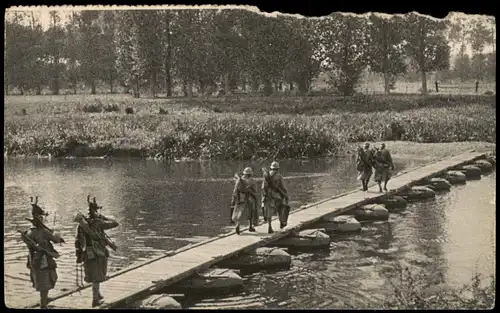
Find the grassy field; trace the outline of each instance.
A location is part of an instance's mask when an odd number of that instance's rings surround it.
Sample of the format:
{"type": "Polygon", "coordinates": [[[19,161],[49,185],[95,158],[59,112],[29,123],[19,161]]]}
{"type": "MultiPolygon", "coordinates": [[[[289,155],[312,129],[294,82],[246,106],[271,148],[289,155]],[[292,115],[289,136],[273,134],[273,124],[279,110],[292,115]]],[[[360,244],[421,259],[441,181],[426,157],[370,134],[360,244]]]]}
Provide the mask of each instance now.
{"type": "Polygon", "coordinates": [[[4,116],[4,155],[21,155],[50,154],[54,156],[101,156],[105,155],[134,157],[226,159],[275,158],[308,158],[340,155],[351,148],[349,143],[367,141],[385,141],[396,140],[426,143],[461,142],[496,142],[495,96],[479,96],[429,97],[401,95],[341,98],[307,97],[232,98],[207,100],[167,99],[137,99],[124,95],[102,95],[98,96],[21,96],[5,97],[4,116]]]}

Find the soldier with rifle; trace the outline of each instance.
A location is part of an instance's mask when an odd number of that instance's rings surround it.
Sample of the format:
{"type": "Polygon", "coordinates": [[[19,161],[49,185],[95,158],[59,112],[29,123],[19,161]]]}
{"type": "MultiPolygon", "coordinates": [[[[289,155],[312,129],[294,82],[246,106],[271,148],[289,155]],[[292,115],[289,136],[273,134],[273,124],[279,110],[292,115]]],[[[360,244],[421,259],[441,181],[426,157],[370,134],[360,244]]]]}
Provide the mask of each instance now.
{"type": "Polygon", "coordinates": [[[280,228],[282,229],[286,227],[290,208],[288,204],[288,198],[287,191],[284,187],[281,174],[279,172],[279,163],[275,161],[271,163],[270,170],[263,168],[263,175],[264,177],[262,185],[262,204],[265,209],[265,218],[268,223],[268,233],[272,233],[274,232],[271,225],[272,214],[277,213],[280,221],[280,228]]]}
{"type": "Polygon", "coordinates": [[[231,218],[236,224],[235,232],[239,235],[240,233],[240,222],[243,212],[247,210],[249,221],[249,232],[255,232],[254,224],[258,217],[257,208],[256,183],[252,177],[253,173],[251,167],[245,168],[241,177],[237,174],[235,174],[236,181],[232,196],[231,207],[231,218]]]}
{"type": "Polygon", "coordinates": [[[92,307],[96,307],[103,303],[103,297],[99,289],[100,283],[106,280],[109,252],[107,246],[116,251],[117,247],[105,233],[104,230],[115,228],[119,225],[115,220],[105,217],[98,212],[102,207],[97,204],[95,197],[91,203],[89,194],[87,200],[89,207],[89,212],[88,217],[79,212],[77,214],[74,221],[78,223],[75,245],[76,251],[77,264],[83,263],[84,271],[84,280],[89,283],[92,283],[93,298],[92,301],[92,307]]]}
{"type": "Polygon", "coordinates": [[[28,231],[22,231],[18,230],[22,237],[23,242],[25,242],[29,250],[27,266],[30,271],[30,279],[34,287],[40,294],[40,308],[47,308],[48,302],[48,294],[50,290],[54,288],[58,278],[56,270],[57,264],[55,260],[59,257],[59,253],[54,248],[51,242],[58,243],[64,243],[63,238],[45,225],[43,221],[44,217],[48,215],[38,204],[38,197],[37,195],[34,203],[31,196],[32,214],[32,219],[27,219],[33,224],[28,231]]]}

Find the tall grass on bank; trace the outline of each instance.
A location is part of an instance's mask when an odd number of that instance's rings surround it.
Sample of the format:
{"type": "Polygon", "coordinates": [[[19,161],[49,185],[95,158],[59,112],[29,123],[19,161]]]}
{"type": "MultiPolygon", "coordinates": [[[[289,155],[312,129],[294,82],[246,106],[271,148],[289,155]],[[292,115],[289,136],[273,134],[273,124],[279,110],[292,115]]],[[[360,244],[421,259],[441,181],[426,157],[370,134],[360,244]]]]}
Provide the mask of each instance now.
{"type": "Polygon", "coordinates": [[[383,305],[387,309],[491,309],[494,307],[496,294],[496,280],[494,276],[490,277],[489,282],[477,274],[472,277],[471,282],[460,288],[451,288],[445,284],[444,278],[439,275],[432,275],[426,274],[412,270],[407,267],[396,266],[400,276],[395,279],[389,278],[394,290],[394,295],[383,305]]]}
{"type": "Polygon", "coordinates": [[[10,155],[30,155],[50,153],[54,156],[101,156],[105,155],[144,157],[162,156],[166,158],[248,159],[255,157],[297,158],[306,157],[311,158],[340,154],[348,142],[389,140],[393,139],[419,142],[496,141],[496,124],[495,109],[488,106],[466,105],[457,107],[416,109],[400,112],[348,113],[327,114],[322,116],[286,115],[192,113],[188,115],[160,114],[91,113],[23,116],[10,116],[4,123],[4,150],[10,155]]]}
{"type": "Polygon", "coordinates": [[[125,112],[126,108],[132,108],[134,112],[142,114],[157,114],[161,111],[167,111],[188,110],[195,109],[207,112],[220,113],[245,113],[318,115],[342,112],[365,112],[402,111],[423,108],[448,108],[472,104],[496,107],[496,96],[444,95],[395,95],[361,95],[350,97],[328,96],[301,97],[291,96],[259,97],[238,96],[234,95],[222,98],[197,98],[190,100],[186,98],[152,99],[143,98],[135,99],[128,95],[111,95],[49,96],[9,96],[4,98],[4,110],[5,116],[17,115],[24,109],[28,115],[39,114],[50,115],[72,113],[72,114],[106,112],[125,112]]]}

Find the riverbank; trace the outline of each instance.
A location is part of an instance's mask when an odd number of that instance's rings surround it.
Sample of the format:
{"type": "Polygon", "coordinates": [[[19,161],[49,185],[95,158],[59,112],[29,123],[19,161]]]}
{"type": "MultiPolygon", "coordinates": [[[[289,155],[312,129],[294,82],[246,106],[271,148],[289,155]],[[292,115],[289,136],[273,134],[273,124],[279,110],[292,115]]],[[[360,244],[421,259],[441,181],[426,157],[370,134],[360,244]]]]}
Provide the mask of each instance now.
{"type": "MultiPolygon", "coordinates": [[[[10,156],[29,155],[50,155],[54,157],[133,157],[163,159],[182,159],[245,160],[259,158],[315,158],[345,155],[349,143],[369,141],[387,141],[398,140],[425,143],[463,142],[467,141],[496,142],[496,108],[486,104],[466,104],[447,107],[428,107],[406,110],[400,112],[390,111],[363,113],[337,111],[333,113],[324,110],[323,114],[314,116],[281,114],[243,113],[214,113],[207,109],[181,104],[160,114],[145,110],[127,114],[120,110],[96,113],[87,113],[74,111],[63,113],[53,108],[62,107],[63,101],[55,102],[52,110],[39,103],[37,113],[13,114],[15,105],[6,101],[4,130],[4,155],[10,156]]],[[[77,110],[77,104],[68,104],[68,110],[77,110]]],[[[282,100],[274,99],[277,106],[283,106],[282,100]]],[[[103,106],[113,107],[114,103],[107,103],[103,106]]]]}
{"type": "Polygon", "coordinates": [[[358,95],[350,97],[334,96],[282,96],[258,97],[231,95],[227,97],[213,98],[198,97],[190,100],[184,97],[156,98],[137,98],[124,94],[104,94],[100,95],[16,96],[4,96],[4,116],[27,115],[46,115],[92,113],[107,112],[126,113],[127,108],[135,114],[162,114],[202,112],[223,113],[297,114],[312,115],[319,115],[342,112],[353,112],[364,113],[369,112],[400,111],[425,108],[447,108],[467,105],[496,106],[496,95],[429,95],[425,96],[420,94],[392,94],[358,95]]]}

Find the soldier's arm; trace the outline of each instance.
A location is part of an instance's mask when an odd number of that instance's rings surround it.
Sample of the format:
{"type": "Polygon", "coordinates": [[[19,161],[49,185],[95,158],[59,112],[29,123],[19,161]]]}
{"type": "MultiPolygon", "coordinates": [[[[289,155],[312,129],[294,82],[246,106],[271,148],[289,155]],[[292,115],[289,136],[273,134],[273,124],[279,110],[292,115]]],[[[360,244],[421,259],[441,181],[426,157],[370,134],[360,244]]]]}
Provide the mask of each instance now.
{"type": "Polygon", "coordinates": [[[29,239],[32,239],[34,241],[32,232],[30,230],[24,232],[24,235],[21,235],[21,238],[23,242],[27,245],[29,249],[33,249],[33,242],[29,241],[29,239]]]}
{"type": "Polygon", "coordinates": [[[393,169],[394,167],[394,165],[392,157],[390,152],[388,150],[387,152],[387,156],[389,163],[390,164],[393,169]]]}
{"type": "Polygon", "coordinates": [[[280,188],[284,194],[286,198],[288,198],[287,191],[283,183],[283,179],[280,175],[279,184],[280,188]]]}
{"type": "Polygon", "coordinates": [[[240,179],[238,179],[235,184],[232,195],[231,204],[231,206],[233,206],[237,203],[239,203],[239,198],[238,200],[239,194],[239,190],[241,182],[240,179]]]}
{"type": "Polygon", "coordinates": [[[116,221],[110,218],[107,218],[107,220],[100,220],[99,223],[99,227],[103,230],[111,229],[119,226],[119,223],[116,221]]]}
{"type": "Polygon", "coordinates": [[[47,230],[44,230],[45,234],[49,240],[55,243],[63,243],[64,241],[62,237],[59,234],[53,233],[47,230]]]}

